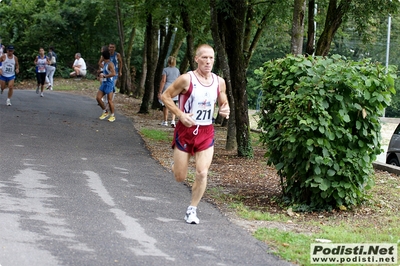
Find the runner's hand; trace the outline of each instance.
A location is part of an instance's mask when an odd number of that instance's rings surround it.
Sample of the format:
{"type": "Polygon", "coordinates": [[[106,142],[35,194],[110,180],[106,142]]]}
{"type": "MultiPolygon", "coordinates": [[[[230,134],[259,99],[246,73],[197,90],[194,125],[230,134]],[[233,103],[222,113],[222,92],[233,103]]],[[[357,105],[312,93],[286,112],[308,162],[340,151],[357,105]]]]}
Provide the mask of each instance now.
{"type": "Polygon", "coordinates": [[[186,127],[190,127],[196,125],[196,121],[192,118],[193,114],[183,113],[179,118],[179,119],[186,127]]]}
{"type": "Polygon", "coordinates": [[[224,118],[229,119],[230,110],[229,106],[227,102],[226,102],[221,106],[220,106],[219,110],[219,114],[223,117],[226,117],[224,118]]]}

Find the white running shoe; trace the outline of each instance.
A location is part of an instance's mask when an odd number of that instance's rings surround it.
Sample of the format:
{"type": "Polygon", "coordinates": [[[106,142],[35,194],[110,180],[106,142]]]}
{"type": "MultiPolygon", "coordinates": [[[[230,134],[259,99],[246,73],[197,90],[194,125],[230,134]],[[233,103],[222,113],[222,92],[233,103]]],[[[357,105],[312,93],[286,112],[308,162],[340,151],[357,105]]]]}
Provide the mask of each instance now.
{"type": "Polygon", "coordinates": [[[163,126],[168,126],[168,122],[166,121],[164,121],[160,124],[163,126]]]}
{"type": "Polygon", "coordinates": [[[36,94],[39,94],[39,87],[37,87],[36,90],[36,94]]]}
{"type": "Polygon", "coordinates": [[[175,128],[176,126],[175,121],[173,119],[171,122],[171,127],[175,128]]]}
{"type": "Polygon", "coordinates": [[[199,218],[197,217],[196,208],[190,207],[188,207],[186,214],[184,220],[185,218],[186,223],[191,224],[199,224],[199,218]]]}
{"type": "Polygon", "coordinates": [[[43,91],[41,94],[40,92],[40,97],[44,97],[43,91]]]}
{"type": "Polygon", "coordinates": [[[9,106],[11,106],[11,102],[10,99],[7,99],[6,101],[6,105],[9,106]]]}

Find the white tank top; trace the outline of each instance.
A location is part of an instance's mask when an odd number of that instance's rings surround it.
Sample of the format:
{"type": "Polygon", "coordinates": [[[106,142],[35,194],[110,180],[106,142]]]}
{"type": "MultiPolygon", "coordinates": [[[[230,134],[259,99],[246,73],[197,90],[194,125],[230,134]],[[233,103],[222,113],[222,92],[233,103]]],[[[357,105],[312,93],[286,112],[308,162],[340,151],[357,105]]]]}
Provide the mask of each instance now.
{"type": "Polygon", "coordinates": [[[14,55],[12,55],[12,59],[8,58],[8,55],[5,55],[6,60],[2,62],[2,76],[7,77],[11,77],[15,75],[15,62],[14,55]]]}
{"type": "Polygon", "coordinates": [[[219,94],[219,81],[218,76],[211,72],[212,83],[209,85],[203,85],[198,79],[192,71],[188,72],[190,79],[190,83],[188,91],[184,94],[179,94],[179,108],[185,113],[192,113],[193,117],[192,118],[196,121],[196,125],[211,125],[214,113],[214,109],[217,98],[219,94]]]}
{"type": "Polygon", "coordinates": [[[42,59],[39,55],[37,58],[37,64],[36,68],[38,73],[45,73],[46,71],[46,69],[47,59],[45,55],[42,59]]]}

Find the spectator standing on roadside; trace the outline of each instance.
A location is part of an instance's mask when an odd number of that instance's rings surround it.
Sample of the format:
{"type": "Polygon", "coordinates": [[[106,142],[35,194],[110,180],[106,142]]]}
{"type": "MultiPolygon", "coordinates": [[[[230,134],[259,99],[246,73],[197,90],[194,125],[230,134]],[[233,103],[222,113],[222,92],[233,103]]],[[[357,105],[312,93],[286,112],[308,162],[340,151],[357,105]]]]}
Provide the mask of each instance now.
{"type": "MultiPolygon", "coordinates": [[[[161,100],[161,95],[180,75],[180,71],[176,67],[176,58],[172,56],[169,56],[168,59],[167,64],[168,62],[168,67],[164,68],[162,74],[162,78],[160,84],[159,92],[158,94],[158,98],[163,108],[163,121],[160,125],[167,126],[168,126],[168,109],[161,100]]],[[[171,124],[172,127],[175,127],[175,115],[176,114],[172,113],[171,124]]],[[[176,104],[178,100],[178,96],[177,96],[173,98],[174,103],[176,104]]]]}
{"type": "Polygon", "coordinates": [[[48,59],[44,53],[45,53],[43,48],[39,48],[39,55],[35,57],[34,63],[36,66],[35,68],[37,80],[37,84],[36,93],[39,94],[39,86],[40,88],[40,95],[41,97],[45,96],[43,94],[44,86],[46,78],[46,66],[50,63],[48,59]]]}
{"type": "Polygon", "coordinates": [[[214,129],[212,122],[215,104],[218,102],[219,108],[219,114],[223,117],[228,118],[230,111],[226,93],[226,85],[224,79],[211,72],[214,64],[214,51],[212,47],[206,44],[202,44],[196,49],[195,60],[198,65],[197,69],[181,75],[166,89],[161,98],[167,108],[176,115],[179,120],[175,128],[172,146],[174,149],[174,163],[172,168],[175,178],[178,182],[184,181],[187,176],[189,160],[191,156],[195,156],[195,166],[196,170],[195,179],[192,189],[192,196],[190,204],[186,211],[185,221],[190,224],[199,224],[199,219],[197,216],[197,207],[206,189],[208,170],[211,164],[214,151],[214,129]],[[179,108],[175,105],[172,99],[179,94],[179,108]]]}
{"type": "Polygon", "coordinates": [[[50,47],[49,50],[47,57],[48,56],[50,64],[46,65],[46,82],[48,85],[47,90],[53,90],[53,85],[54,79],[53,79],[56,68],[57,56],[55,52],[53,47],[50,47]]]}
{"type": "Polygon", "coordinates": [[[19,67],[18,58],[13,54],[14,52],[14,46],[10,44],[7,48],[7,52],[0,57],[0,60],[2,64],[0,79],[1,94],[3,94],[3,92],[6,87],[6,83],[8,83],[8,97],[6,101],[6,106],[11,106],[11,102],[10,100],[13,94],[14,81],[16,76],[15,75],[19,73],[19,67]]]}
{"type": "Polygon", "coordinates": [[[86,64],[84,59],[82,58],[80,53],[76,53],[75,56],[75,60],[72,66],[72,67],[74,70],[74,71],[70,73],[70,77],[79,77],[86,76],[86,64]]]}

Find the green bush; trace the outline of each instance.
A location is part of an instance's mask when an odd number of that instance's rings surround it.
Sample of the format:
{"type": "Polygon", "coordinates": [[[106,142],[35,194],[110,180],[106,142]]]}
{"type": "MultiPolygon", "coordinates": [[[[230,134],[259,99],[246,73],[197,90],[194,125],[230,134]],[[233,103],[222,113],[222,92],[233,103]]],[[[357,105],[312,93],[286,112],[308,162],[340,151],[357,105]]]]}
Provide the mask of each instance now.
{"type": "Polygon", "coordinates": [[[330,57],[307,57],[290,55],[285,58],[267,62],[256,73],[263,76],[263,99],[261,105],[259,126],[262,130],[261,140],[267,147],[268,164],[275,166],[280,176],[283,193],[295,210],[308,210],[329,209],[341,206],[351,207],[360,203],[365,197],[366,190],[372,186],[373,162],[382,151],[380,145],[380,117],[391,100],[391,94],[395,93],[394,87],[395,69],[391,66],[386,75],[385,67],[369,60],[354,62],[338,55],[330,57]]]}

